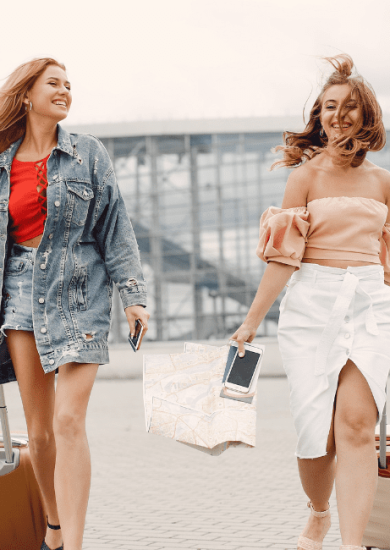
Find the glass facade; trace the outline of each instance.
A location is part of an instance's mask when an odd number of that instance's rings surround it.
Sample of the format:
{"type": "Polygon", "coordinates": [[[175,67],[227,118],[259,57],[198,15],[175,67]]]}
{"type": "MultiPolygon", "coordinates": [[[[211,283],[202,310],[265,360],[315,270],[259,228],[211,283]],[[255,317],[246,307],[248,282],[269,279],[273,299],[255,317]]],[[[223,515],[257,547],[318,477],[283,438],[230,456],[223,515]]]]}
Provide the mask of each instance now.
{"type": "MultiPolygon", "coordinates": [[[[269,168],[276,157],[270,150],[283,140],[280,132],[256,133],[122,137],[102,138],[114,163],[117,179],[136,233],[148,287],[148,306],[151,316],[147,339],[153,340],[225,338],[233,333],[243,320],[256,292],[265,265],[256,255],[260,215],[270,205],[280,206],[288,173],[285,168],[270,172],[269,168]]],[[[128,330],[126,320],[119,302],[119,296],[115,294],[111,340],[116,342],[125,341],[128,330]]],[[[277,301],[259,330],[259,334],[275,334],[278,316],[277,301]]],[[[388,147],[371,157],[374,162],[386,168],[390,168],[390,152],[388,147]]]]}

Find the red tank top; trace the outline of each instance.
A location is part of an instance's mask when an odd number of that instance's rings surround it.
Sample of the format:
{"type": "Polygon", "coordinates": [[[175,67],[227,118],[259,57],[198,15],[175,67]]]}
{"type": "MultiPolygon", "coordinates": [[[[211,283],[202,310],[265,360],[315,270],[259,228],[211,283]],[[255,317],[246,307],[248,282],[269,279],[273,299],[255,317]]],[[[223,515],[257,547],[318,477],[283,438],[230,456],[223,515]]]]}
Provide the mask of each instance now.
{"type": "Polygon", "coordinates": [[[46,164],[50,154],[44,159],[34,162],[24,162],[14,159],[11,168],[10,185],[11,183],[9,204],[10,226],[9,233],[15,243],[20,243],[41,235],[44,230],[44,226],[47,215],[47,206],[46,191],[48,183],[47,180],[47,168],[46,164]]]}

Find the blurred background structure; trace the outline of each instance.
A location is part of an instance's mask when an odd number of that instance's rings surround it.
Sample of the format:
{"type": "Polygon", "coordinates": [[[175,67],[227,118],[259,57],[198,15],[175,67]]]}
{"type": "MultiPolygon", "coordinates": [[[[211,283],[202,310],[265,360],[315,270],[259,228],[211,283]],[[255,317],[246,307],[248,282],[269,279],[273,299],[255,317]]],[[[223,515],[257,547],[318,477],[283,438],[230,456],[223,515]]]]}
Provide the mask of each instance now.
{"type": "MultiPolygon", "coordinates": [[[[302,127],[301,117],[255,117],[244,119],[145,121],[72,126],[66,130],[93,134],[103,141],[113,162],[118,182],[135,230],[148,287],[148,307],[151,317],[147,340],[197,340],[225,338],[234,332],[244,319],[258,287],[265,265],[256,255],[260,215],[270,205],[281,206],[288,170],[280,169],[270,172],[269,168],[276,158],[271,149],[282,142],[283,129],[295,130],[302,127]]],[[[115,291],[111,343],[126,342],[128,327],[118,293],[115,291]]],[[[259,330],[259,335],[275,335],[279,302],[275,302],[259,330]]],[[[374,156],[374,163],[390,169],[390,150],[388,146],[374,156]]]]}

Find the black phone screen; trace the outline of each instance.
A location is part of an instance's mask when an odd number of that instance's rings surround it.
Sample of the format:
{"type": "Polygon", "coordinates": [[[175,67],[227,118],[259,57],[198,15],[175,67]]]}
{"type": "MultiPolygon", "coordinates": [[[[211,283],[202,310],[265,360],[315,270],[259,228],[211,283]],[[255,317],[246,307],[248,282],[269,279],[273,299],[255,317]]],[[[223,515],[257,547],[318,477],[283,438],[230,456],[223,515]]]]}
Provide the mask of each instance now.
{"type": "Polygon", "coordinates": [[[227,382],[240,386],[247,388],[249,388],[253,375],[260,357],[260,354],[247,350],[246,349],[244,357],[240,358],[237,352],[237,354],[230,372],[227,379],[227,382]]]}
{"type": "Polygon", "coordinates": [[[135,325],[135,334],[133,338],[132,339],[130,334],[129,333],[128,340],[134,350],[136,352],[137,348],[141,334],[142,325],[140,321],[137,319],[135,325]]]}

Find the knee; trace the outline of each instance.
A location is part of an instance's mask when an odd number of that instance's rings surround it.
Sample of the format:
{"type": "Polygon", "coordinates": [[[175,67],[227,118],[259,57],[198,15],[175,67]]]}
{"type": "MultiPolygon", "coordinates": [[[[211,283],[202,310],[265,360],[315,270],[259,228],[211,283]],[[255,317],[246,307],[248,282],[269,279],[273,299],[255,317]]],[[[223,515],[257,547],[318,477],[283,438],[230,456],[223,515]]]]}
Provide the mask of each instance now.
{"type": "Polygon", "coordinates": [[[84,418],[81,418],[76,412],[66,411],[55,413],[53,425],[54,429],[54,433],[56,440],[60,438],[72,441],[76,438],[84,435],[85,431],[85,422],[84,418]]]}
{"type": "Polygon", "coordinates": [[[28,435],[29,439],[29,446],[32,452],[39,453],[53,446],[55,442],[53,430],[41,429],[33,429],[29,431],[28,435]]]}
{"type": "Polygon", "coordinates": [[[367,418],[360,414],[355,415],[347,414],[339,421],[338,433],[339,437],[337,439],[355,447],[360,447],[374,443],[374,433],[375,429],[371,422],[367,418]]]}

